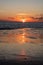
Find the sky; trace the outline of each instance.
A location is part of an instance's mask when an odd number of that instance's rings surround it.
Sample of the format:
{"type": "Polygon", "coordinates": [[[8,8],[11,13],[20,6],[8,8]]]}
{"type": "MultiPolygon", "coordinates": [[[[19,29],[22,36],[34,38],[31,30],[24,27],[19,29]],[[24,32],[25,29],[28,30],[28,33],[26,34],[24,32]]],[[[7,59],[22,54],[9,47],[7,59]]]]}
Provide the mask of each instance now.
{"type": "Polygon", "coordinates": [[[19,21],[23,19],[25,20],[26,18],[26,21],[43,21],[43,0],[0,0],[0,20],[15,20],[19,21]]]}

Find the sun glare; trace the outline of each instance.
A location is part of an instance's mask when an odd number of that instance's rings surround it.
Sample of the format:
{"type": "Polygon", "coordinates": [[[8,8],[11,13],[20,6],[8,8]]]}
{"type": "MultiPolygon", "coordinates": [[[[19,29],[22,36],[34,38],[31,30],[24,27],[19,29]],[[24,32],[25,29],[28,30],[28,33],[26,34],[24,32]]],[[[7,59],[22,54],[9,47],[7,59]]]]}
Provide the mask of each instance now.
{"type": "Polygon", "coordinates": [[[24,22],[23,23],[27,21],[31,21],[31,18],[29,18],[28,14],[22,13],[20,13],[16,15],[15,20],[20,22],[24,22]]]}
{"type": "Polygon", "coordinates": [[[26,20],[24,19],[22,19],[23,24],[26,20]]]}

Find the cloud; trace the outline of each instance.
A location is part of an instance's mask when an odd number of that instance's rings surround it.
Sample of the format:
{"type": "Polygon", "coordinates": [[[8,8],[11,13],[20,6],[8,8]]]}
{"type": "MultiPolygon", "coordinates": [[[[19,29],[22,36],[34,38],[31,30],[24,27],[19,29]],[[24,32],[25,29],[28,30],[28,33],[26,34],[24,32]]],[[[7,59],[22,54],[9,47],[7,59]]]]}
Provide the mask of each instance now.
{"type": "Polygon", "coordinates": [[[34,19],[35,19],[35,18],[31,16],[28,18],[34,19]]]}
{"type": "Polygon", "coordinates": [[[12,17],[8,17],[8,19],[10,19],[14,20],[16,18],[12,17]]]}
{"type": "MultiPolygon", "coordinates": [[[[34,16],[29,16],[27,17],[28,21],[39,22],[43,22],[43,14],[41,15],[37,15],[36,17],[34,16]]],[[[15,17],[8,17],[9,20],[16,20],[16,21],[20,19],[18,16],[18,19],[15,15],[15,17]]]]}
{"type": "Polygon", "coordinates": [[[39,21],[43,22],[43,16],[40,16],[36,17],[29,17],[35,21],[39,21]]]}
{"type": "Polygon", "coordinates": [[[34,19],[37,19],[42,20],[43,18],[43,17],[37,17],[34,19]]]}
{"type": "Polygon", "coordinates": [[[35,18],[39,21],[43,22],[43,17],[41,16],[39,17],[35,18]]]}

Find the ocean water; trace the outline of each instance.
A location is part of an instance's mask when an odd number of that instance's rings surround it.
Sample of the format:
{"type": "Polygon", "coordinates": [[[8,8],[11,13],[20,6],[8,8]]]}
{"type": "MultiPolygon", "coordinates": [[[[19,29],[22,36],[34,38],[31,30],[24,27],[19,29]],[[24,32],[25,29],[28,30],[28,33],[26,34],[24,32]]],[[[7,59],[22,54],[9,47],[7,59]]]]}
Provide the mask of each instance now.
{"type": "Polygon", "coordinates": [[[41,60],[42,62],[43,58],[43,28],[22,28],[20,29],[6,30],[0,30],[0,60],[18,60],[18,59],[23,61],[24,60],[30,60],[28,61],[33,60],[41,60]]]}

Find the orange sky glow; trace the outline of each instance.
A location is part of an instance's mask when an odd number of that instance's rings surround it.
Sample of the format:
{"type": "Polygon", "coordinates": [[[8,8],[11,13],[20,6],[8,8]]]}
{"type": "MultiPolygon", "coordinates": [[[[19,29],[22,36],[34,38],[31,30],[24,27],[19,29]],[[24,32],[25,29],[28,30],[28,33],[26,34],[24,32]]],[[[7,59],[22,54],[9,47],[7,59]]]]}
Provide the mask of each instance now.
{"type": "Polygon", "coordinates": [[[0,20],[4,20],[13,21],[19,22],[17,21],[22,22],[43,22],[43,0],[0,0],[0,20]]]}
{"type": "Polygon", "coordinates": [[[6,20],[10,21],[23,22],[41,22],[39,21],[43,22],[43,15],[42,17],[40,16],[35,17],[37,16],[29,16],[28,14],[24,13],[19,13],[14,16],[8,16],[10,17],[6,16],[0,17],[0,20],[6,20]]]}

